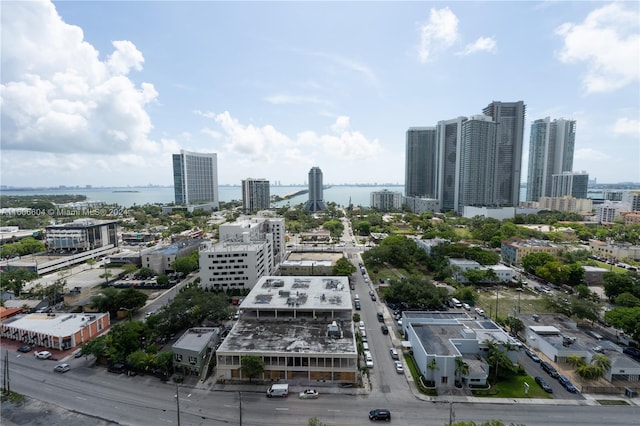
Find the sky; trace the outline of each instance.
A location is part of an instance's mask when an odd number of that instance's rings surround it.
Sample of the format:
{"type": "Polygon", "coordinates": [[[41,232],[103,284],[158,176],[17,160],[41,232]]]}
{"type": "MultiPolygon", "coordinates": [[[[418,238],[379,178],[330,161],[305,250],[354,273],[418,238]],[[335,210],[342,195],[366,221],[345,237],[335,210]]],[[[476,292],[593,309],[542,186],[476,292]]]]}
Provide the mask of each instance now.
{"type": "Polygon", "coordinates": [[[533,121],[544,117],[571,119],[577,122],[574,171],[585,171],[599,183],[640,182],[640,2],[557,1],[389,2],[220,2],[124,1],[120,2],[1,1],[0,185],[16,187],[172,185],[173,177],[171,155],[182,150],[218,153],[218,184],[239,185],[244,178],[264,178],[283,185],[306,183],[311,166],[321,167],[325,184],[358,183],[404,183],[406,130],[410,127],[434,126],[441,120],[478,114],[492,101],[525,101],[526,109],[522,182],[526,180],[530,126],[533,121]]]}

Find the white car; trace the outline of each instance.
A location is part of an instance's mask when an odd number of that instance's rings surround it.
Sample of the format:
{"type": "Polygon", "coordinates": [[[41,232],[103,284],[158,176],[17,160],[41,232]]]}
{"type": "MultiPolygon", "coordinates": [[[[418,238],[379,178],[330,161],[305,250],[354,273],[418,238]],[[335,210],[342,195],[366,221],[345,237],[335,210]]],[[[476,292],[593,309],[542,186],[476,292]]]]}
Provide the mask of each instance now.
{"type": "Polygon", "coordinates": [[[395,368],[397,373],[399,374],[403,374],[404,372],[403,366],[402,362],[398,361],[395,361],[395,368]]]}
{"type": "Polygon", "coordinates": [[[54,371],[62,373],[66,372],[70,370],[70,368],[69,364],[63,363],[55,366],[54,371]]]}
{"type": "Polygon", "coordinates": [[[468,311],[470,311],[471,308],[469,304],[465,303],[463,303],[463,308],[468,311]]]}
{"type": "Polygon", "coordinates": [[[365,330],[365,325],[364,321],[360,321],[358,325],[360,331],[365,330]]]}
{"type": "Polygon", "coordinates": [[[482,316],[480,317],[484,317],[485,315],[485,313],[483,309],[479,308],[475,308],[475,310],[476,314],[482,316]]]}
{"type": "Polygon", "coordinates": [[[37,352],[37,350],[34,354],[36,358],[44,360],[48,359],[52,357],[52,354],[48,351],[43,351],[37,352]]]}
{"type": "Polygon", "coordinates": [[[299,398],[302,399],[317,399],[319,396],[318,392],[314,389],[307,389],[305,390],[299,394],[299,398]]]}

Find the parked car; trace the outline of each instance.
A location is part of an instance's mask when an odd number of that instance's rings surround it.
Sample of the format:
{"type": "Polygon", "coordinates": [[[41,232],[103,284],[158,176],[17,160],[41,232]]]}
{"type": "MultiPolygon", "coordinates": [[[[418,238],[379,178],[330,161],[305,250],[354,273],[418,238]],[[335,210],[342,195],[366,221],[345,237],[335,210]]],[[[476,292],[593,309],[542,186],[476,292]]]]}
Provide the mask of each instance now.
{"type": "Polygon", "coordinates": [[[480,316],[483,317],[485,316],[485,313],[483,309],[479,308],[475,308],[475,313],[480,316]]]}
{"type": "Polygon", "coordinates": [[[562,375],[559,375],[557,379],[566,390],[573,393],[577,393],[578,391],[576,387],[572,384],[568,378],[562,375]]]}
{"type": "Polygon", "coordinates": [[[21,345],[17,350],[18,352],[27,353],[31,351],[32,349],[32,347],[28,345],[21,345]]]}
{"type": "Polygon", "coordinates": [[[469,304],[465,303],[462,304],[464,305],[462,305],[465,310],[470,311],[471,308],[469,304]]]}
{"type": "Polygon", "coordinates": [[[364,321],[360,321],[358,325],[359,330],[365,330],[365,325],[364,321]]]}
{"type": "Polygon", "coordinates": [[[385,409],[374,409],[369,412],[369,419],[372,420],[383,420],[390,421],[391,419],[391,414],[389,410],[385,409]]]}
{"type": "Polygon", "coordinates": [[[525,349],[525,352],[527,356],[537,363],[541,362],[541,360],[537,355],[536,353],[529,349],[525,349]]]}
{"type": "Polygon", "coordinates": [[[305,389],[304,391],[300,392],[299,396],[301,400],[302,399],[317,399],[319,396],[318,392],[314,389],[305,389]]]}
{"type": "Polygon", "coordinates": [[[392,359],[397,360],[399,359],[399,355],[396,349],[394,348],[390,348],[390,352],[392,359]]]}
{"type": "Polygon", "coordinates": [[[374,301],[378,300],[377,299],[375,295],[376,294],[372,294],[371,296],[371,300],[374,301]]]}
{"type": "Polygon", "coordinates": [[[403,374],[404,372],[404,370],[403,365],[401,361],[395,361],[395,369],[398,374],[403,374]]]}
{"type": "Polygon", "coordinates": [[[381,324],[381,330],[383,334],[388,334],[389,332],[389,330],[387,326],[383,324],[382,326],[381,324]]]}
{"type": "Polygon", "coordinates": [[[37,351],[33,353],[36,358],[44,360],[49,359],[53,356],[52,355],[49,351],[41,351],[39,352],[37,351]]]}
{"type": "Polygon", "coordinates": [[[64,373],[70,370],[70,368],[69,364],[63,363],[64,364],[59,364],[54,367],[54,370],[55,372],[64,373]]]}
{"type": "Polygon", "coordinates": [[[559,374],[555,368],[548,363],[544,361],[541,361],[540,366],[541,364],[542,369],[546,372],[553,378],[558,378],[559,374]]]}
{"type": "Polygon", "coordinates": [[[553,393],[553,389],[551,387],[542,377],[536,376],[534,380],[535,380],[538,385],[546,392],[549,393],[553,393]]]}

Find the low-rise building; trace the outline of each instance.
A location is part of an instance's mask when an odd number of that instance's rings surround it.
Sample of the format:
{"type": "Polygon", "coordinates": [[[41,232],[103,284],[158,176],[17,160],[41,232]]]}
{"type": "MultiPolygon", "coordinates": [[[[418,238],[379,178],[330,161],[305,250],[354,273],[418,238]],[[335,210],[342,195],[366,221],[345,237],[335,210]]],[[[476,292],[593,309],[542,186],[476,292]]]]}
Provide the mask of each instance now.
{"type": "Polygon", "coordinates": [[[640,260],[640,247],[629,243],[619,242],[605,242],[597,240],[590,240],[589,245],[593,254],[599,257],[614,260],[622,260],[626,258],[636,260],[640,260]]]}
{"type": "Polygon", "coordinates": [[[141,263],[143,267],[151,269],[156,274],[165,274],[176,271],[173,267],[173,262],[179,257],[183,257],[189,255],[198,249],[203,240],[198,239],[194,240],[184,240],[178,241],[170,245],[163,245],[144,252],[141,256],[141,263]]]}
{"type": "Polygon", "coordinates": [[[609,272],[609,270],[604,268],[585,265],[586,266],[581,266],[585,272],[584,279],[586,285],[591,286],[597,286],[603,284],[603,277],[605,273],[609,272]]]}
{"type": "Polygon", "coordinates": [[[82,313],[73,314],[65,313],[35,313],[33,314],[21,315],[13,317],[3,322],[0,326],[0,335],[5,339],[14,340],[51,349],[64,350],[75,348],[105,332],[110,326],[109,313],[92,313],[88,314],[82,313]]]}
{"type": "Polygon", "coordinates": [[[501,253],[503,261],[513,265],[520,265],[524,257],[529,254],[542,252],[551,254],[558,257],[565,249],[564,247],[544,240],[531,239],[527,240],[513,239],[514,240],[503,241],[501,245],[501,253]]]}
{"type": "Polygon", "coordinates": [[[358,355],[352,318],[352,303],[347,277],[280,277],[266,276],[261,278],[240,306],[241,315],[217,351],[217,375],[222,380],[250,380],[240,369],[242,357],[246,355],[258,356],[263,359],[265,366],[264,373],[253,380],[274,381],[280,380],[308,385],[313,382],[352,383],[358,382],[358,355]]]}
{"type": "Polygon", "coordinates": [[[442,312],[422,312],[404,311],[402,318],[402,329],[408,345],[413,352],[413,357],[421,374],[438,388],[451,388],[459,381],[462,385],[485,386],[489,372],[489,366],[486,360],[490,345],[495,345],[503,351],[515,365],[521,344],[488,318],[475,319],[464,313],[442,312]],[[468,368],[461,368],[465,363],[468,368]]]}
{"type": "Polygon", "coordinates": [[[499,282],[503,282],[504,283],[509,282],[515,277],[515,271],[507,266],[501,264],[484,266],[475,261],[466,259],[449,259],[449,263],[453,268],[453,278],[460,283],[465,283],[469,282],[464,273],[472,269],[485,271],[488,270],[493,270],[499,282]]]}
{"type": "Polygon", "coordinates": [[[201,376],[206,370],[207,363],[210,361],[211,354],[215,351],[215,347],[220,338],[220,327],[199,327],[189,329],[172,345],[173,361],[174,368],[184,374],[188,374],[201,376]]]}

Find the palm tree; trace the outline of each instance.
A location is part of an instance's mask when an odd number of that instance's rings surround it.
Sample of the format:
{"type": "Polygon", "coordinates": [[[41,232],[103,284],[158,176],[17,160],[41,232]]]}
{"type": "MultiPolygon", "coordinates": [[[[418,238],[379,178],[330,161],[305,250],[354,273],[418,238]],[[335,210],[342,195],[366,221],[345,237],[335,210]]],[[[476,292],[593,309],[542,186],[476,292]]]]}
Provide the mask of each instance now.
{"type": "Polygon", "coordinates": [[[432,358],[427,364],[426,366],[430,373],[431,378],[428,381],[435,382],[434,374],[435,370],[439,370],[436,359],[432,358]]]}
{"type": "Polygon", "coordinates": [[[574,354],[567,356],[566,362],[575,368],[585,365],[584,358],[578,355],[574,354]]]}
{"type": "Polygon", "coordinates": [[[607,371],[611,368],[611,360],[606,356],[601,354],[597,354],[592,357],[591,364],[601,369],[606,372],[607,371]]]}
{"type": "Polygon", "coordinates": [[[465,362],[464,361],[462,357],[457,357],[455,358],[456,366],[455,372],[456,378],[456,382],[461,382],[462,377],[468,375],[470,371],[470,369],[469,365],[465,362]]]}

